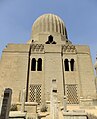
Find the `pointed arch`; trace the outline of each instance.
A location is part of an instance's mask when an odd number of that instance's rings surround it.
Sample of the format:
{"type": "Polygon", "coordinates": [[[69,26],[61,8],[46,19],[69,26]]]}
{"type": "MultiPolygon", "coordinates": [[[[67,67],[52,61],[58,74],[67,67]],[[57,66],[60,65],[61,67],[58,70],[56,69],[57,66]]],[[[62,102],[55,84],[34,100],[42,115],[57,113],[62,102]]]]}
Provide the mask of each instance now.
{"type": "Polygon", "coordinates": [[[48,42],[47,40],[46,44],[56,44],[55,40],[54,42],[53,40],[53,36],[51,35],[49,36],[48,37],[48,42]]]}
{"type": "Polygon", "coordinates": [[[37,71],[42,71],[42,60],[43,59],[39,58],[37,64],[37,71]]]}
{"type": "Polygon", "coordinates": [[[53,36],[51,34],[48,38],[48,40],[51,44],[53,41],[53,36]]]}
{"type": "Polygon", "coordinates": [[[74,59],[71,59],[70,63],[71,71],[74,71],[74,59]]]}
{"type": "Polygon", "coordinates": [[[64,62],[65,67],[65,71],[69,71],[69,63],[68,59],[65,59],[64,62]]]}
{"type": "Polygon", "coordinates": [[[31,71],[36,71],[36,60],[37,59],[33,58],[31,64],[31,71]]]}

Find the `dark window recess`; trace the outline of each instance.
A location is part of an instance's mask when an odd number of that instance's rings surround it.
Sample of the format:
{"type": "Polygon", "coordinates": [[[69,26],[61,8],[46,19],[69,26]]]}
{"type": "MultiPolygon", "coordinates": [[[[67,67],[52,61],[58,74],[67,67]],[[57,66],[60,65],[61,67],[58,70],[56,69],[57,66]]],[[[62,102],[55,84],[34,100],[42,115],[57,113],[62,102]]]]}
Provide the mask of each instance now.
{"type": "Polygon", "coordinates": [[[5,98],[6,97],[9,97],[9,93],[4,93],[5,98]]]}
{"type": "Polygon", "coordinates": [[[69,63],[68,59],[65,59],[64,63],[65,65],[65,71],[69,71],[69,63]]]}
{"type": "Polygon", "coordinates": [[[48,38],[48,42],[47,40],[46,44],[56,44],[55,40],[54,42],[53,40],[53,36],[50,35],[48,38]]]}
{"type": "Polygon", "coordinates": [[[57,90],[53,90],[52,92],[57,93],[57,90]]]}
{"type": "Polygon", "coordinates": [[[42,71],[42,59],[40,57],[38,60],[37,67],[37,71],[42,71]]]}
{"type": "Polygon", "coordinates": [[[65,27],[65,31],[66,39],[68,39],[67,31],[65,27]]]}
{"type": "Polygon", "coordinates": [[[74,59],[71,59],[70,63],[71,67],[71,71],[74,71],[74,59]]]}
{"type": "Polygon", "coordinates": [[[31,71],[36,71],[36,59],[34,57],[32,60],[31,67],[31,71]]]}

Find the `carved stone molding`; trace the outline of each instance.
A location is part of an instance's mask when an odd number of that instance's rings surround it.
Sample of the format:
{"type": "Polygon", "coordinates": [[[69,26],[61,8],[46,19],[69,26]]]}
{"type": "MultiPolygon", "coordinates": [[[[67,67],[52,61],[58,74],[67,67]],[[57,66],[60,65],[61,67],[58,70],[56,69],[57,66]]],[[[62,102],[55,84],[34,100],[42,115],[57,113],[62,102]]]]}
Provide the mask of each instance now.
{"type": "Polygon", "coordinates": [[[34,52],[43,52],[44,50],[44,45],[42,44],[33,44],[31,48],[31,51],[34,52]]]}
{"type": "Polygon", "coordinates": [[[65,53],[76,53],[77,51],[74,45],[70,44],[66,45],[62,45],[62,52],[65,53]]]}

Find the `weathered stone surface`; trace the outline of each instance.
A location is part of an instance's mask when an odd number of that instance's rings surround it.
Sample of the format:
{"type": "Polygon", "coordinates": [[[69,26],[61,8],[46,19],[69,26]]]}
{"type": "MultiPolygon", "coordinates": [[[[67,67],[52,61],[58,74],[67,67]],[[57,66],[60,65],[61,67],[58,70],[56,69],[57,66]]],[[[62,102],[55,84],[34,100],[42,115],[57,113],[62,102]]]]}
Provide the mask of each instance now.
{"type": "Polygon", "coordinates": [[[73,111],[71,112],[65,112],[63,113],[64,119],[88,119],[87,114],[88,113],[78,111],[74,112],[73,111]]]}
{"type": "Polygon", "coordinates": [[[9,118],[10,119],[25,119],[26,117],[26,113],[19,111],[12,111],[11,113],[10,111],[9,118]]]}
{"type": "MultiPolygon", "coordinates": [[[[58,16],[51,14],[45,14],[37,19],[33,25],[32,30],[31,39],[26,43],[28,44],[8,44],[4,50],[3,51],[2,56],[0,62],[0,95],[2,92],[2,88],[6,88],[8,87],[12,88],[13,92],[12,99],[12,103],[15,103],[21,101],[20,91],[21,92],[25,87],[25,101],[28,102],[37,102],[39,106],[43,101],[52,101],[50,100],[51,94],[51,83],[52,79],[56,79],[57,91],[57,99],[60,103],[60,106],[64,106],[63,104],[63,100],[64,94],[66,97],[67,105],[70,104],[77,104],[77,106],[80,102],[80,97],[82,97],[87,100],[86,102],[90,103],[88,99],[95,100],[97,99],[96,95],[95,78],[89,47],[85,45],[74,45],[68,38],[65,24],[63,22],[58,16]]],[[[31,109],[31,105],[27,106],[27,110],[31,109]]],[[[24,104],[22,110],[24,111],[24,104]]],[[[80,103],[83,105],[83,101],[80,103]]],[[[92,103],[89,105],[88,106],[92,105],[92,103]]],[[[96,105],[96,100],[95,103],[96,105]]]]}

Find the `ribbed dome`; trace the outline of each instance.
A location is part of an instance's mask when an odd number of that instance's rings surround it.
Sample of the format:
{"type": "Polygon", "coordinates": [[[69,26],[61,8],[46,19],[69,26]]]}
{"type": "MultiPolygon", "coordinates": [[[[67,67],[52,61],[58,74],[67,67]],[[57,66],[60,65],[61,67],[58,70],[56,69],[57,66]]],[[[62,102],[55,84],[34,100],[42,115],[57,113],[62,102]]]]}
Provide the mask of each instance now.
{"type": "Polygon", "coordinates": [[[53,14],[45,14],[43,15],[38,18],[37,19],[34,23],[32,29],[32,35],[35,35],[39,33],[48,32],[55,32],[56,34],[56,32],[61,34],[62,35],[66,36],[67,39],[67,37],[66,28],[63,21],[60,19],[61,18],[53,14]]]}

